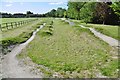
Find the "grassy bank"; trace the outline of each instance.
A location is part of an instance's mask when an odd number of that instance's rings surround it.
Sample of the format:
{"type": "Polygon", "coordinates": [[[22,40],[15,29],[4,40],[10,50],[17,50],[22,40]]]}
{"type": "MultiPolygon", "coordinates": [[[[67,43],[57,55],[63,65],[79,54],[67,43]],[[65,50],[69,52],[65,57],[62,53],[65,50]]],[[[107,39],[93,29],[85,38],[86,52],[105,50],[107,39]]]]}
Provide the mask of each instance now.
{"type": "Polygon", "coordinates": [[[52,31],[50,31],[50,27],[47,26],[45,27],[40,31],[38,33],[34,40],[28,45],[26,49],[25,48],[19,56],[22,57],[25,55],[29,56],[32,60],[34,62],[38,64],[43,65],[46,67],[47,67],[56,72],[58,72],[64,77],[68,78],[72,77],[77,78],[77,77],[82,78],[91,78],[96,77],[96,74],[101,73],[106,76],[113,77],[117,77],[118,75],[116,70],[118,69],[117,59],[114,59],[111,57],[116,56],[117,56],[117,50],[111,47],[106,43],[102,41],[97,38],[87,29],[79,28],[81,27],[77,26],[72,27],[68,25],[70,24],[61,21],[59,20],[54,20],[54,25],[53,23],[52,31]],[[49,31],[50,33],[50,34],[48,33],[49,31]],[[52,36],[51,34],[52,32],[52,36]]]}
{"type": "Polygon", "coordinates": [[[94,24],[82,24],[87,27],[92,27],[96,29],[98,31],[106,35],[116,39],[119,40],[120,40],[119,31],[119,29],[120,31],[119,26],[106,25],[94,24]]]}
{"type": "Polygon", "coordinates": [[[28,24],[21,27],[15,29],[2,32],[1,36],[2,34],[2,37],[0,41],[1,44],[0,44],[3,48],[2,49],[2,53],[5,54],[8,52],[7,48],[8,50],[8,46],[13,45],[19,44],[24,42],[28,40],[31,36],[34,30],[35,31],[39,26],[40,28],[40,24],[41,26],[43,22],[40,20],[39,21],[28,24]]]}

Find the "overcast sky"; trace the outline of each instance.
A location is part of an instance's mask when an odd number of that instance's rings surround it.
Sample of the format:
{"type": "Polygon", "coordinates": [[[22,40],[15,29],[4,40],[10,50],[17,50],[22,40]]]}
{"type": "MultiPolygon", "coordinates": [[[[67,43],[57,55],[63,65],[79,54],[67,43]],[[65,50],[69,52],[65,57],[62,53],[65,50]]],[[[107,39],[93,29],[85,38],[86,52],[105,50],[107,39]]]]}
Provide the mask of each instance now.
{"type": "Polygon", "coordinates": [[[67,9],[67,2],[68,1],[64,0],[64,2],[2,2],[0,3],[1,7],[0,12],[5,12],[14,14],[12,13],[26,13],[26,11],[30,11],[36,14],[37,13],[41,14],[44,13],[45,13],[51,10],[52,9],[58,9],[56,8],[61,7],[67,9]]]}

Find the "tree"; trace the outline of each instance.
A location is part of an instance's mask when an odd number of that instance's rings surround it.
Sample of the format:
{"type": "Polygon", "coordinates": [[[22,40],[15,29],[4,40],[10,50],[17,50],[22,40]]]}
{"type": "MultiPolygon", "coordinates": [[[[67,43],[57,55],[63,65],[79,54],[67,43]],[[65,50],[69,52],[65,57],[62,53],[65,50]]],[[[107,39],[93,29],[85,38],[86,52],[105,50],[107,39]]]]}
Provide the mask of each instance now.
{"type": "Polygon", "coordinates": [[[26,13],[26,17],[31,17],[29,16],[33,14],[33,12],[29,11],[28,11],[26,13]]]}
{"type": "Polygon", "coordinates": [[[59,18],[64,17],[64,14],[66,10],[59,7],[58,9],[57,7],[56,13],[56,17],[61,17],[59,18]]]}
{"type": "Polygon", "coordinates": [[[82,7],[87,3],[85,2],[68,2],[68,17],[76,19],[78,19],[79,21],[80,17],[80,11],[82,7]]]}
{"type": "Polygon", "coordinates": [[[101,2],[97,3],[94,14],[93,22],[96,23],[109,24],[118,24],[119,18],[119,17],[111,7],[112,4],[111,4],[107,2],[108,3],[103,2],[99,3],[101,2]]]}
{"type": "Polygon", "coordinates": [[[109,15],[109,11],[108,13],[109,6],[105,3],[103,2],[99,2],[99,4],[98,2],[95,10],[96,12],[95,11],[95,16],[99,18],[99,21],[103,23],[104,24],[108,15],[109,15]]]}
{"type": "Polygon", "coordinates": [[[120,2],[113,2],[111,6],[110,6],[113,10],[115,13],[116,14],[120,16],[120,2]]]}
{"type": "Polygon", "coordinates": [[[64,14],[66,13],[66,9],[63,9],[59,7],[59,8],[56,9],[58,10],[52,9],[49,13],[48,11],[45,15],[48,17],[60,17],[61,18],[68,15],[64,14]]]}
{"type": "Polygon", "coordinates": [[[83,20],[85,20],[83,21],[87,23],[88,22],[92,22],[93,14],[95,9],[96,3],[94,2],[90,2],[88,3],[87,3],[81,8],[80,13],[80,19],[83,20]]]}

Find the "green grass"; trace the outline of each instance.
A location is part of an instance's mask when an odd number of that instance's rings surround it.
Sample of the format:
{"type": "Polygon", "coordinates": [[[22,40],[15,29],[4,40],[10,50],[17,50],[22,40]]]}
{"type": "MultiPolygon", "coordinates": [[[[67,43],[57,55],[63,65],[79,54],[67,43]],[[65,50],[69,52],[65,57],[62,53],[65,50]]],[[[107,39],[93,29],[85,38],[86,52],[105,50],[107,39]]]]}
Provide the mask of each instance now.
{"type": "Polygon", "coordinates": [[[119,70],[118,65],[118,60],[113,60],[115,61],[112,61],[109,63],[103,66],[102,66],[101,70],[102,74],[104,74],[106,76],[114,76],[115,73],[116,76],[117,74],[118,76],[117,70],[114,70],[118,68],[119,70]],[[114,75],[113,73],[112,75],[112,71],[114,73],[114,75]]]}
{"type": "Polygon", "coordinates": [[[1,37],[0,41],[3,40],[7,39],[8,38],[13,38],[18,36],[24,32],[31,31],[29,30],[34,30],[36,28],[32,26],[34,26],[39,22],[41,21],[36,21],[38,22],[33,22],[22,26],[20,27],[15,28],[11,30],[3,31],[2,34],[2,39],[1,37]]]}
{"type": "Polygon", "coordinates": [[[96,29],[98,31],[106,35],[116,39],[119,40],[120,40],[119,31],[119,26],[106,25],[94,24],[82,24],[87,27],[92,27],[96,29]]]}
{"type": "Polygon", "coordinates": [[[76,78],[76,77],[83,78],[87,78],[96,77],[96,71],[100,71],[103,75],[106,75],[110,77],[116,77],[118,76],[116,71],[118,64],[116,64],[112,65],[113,62],[110,61],[114,61],[117,62],[111,57],[114,55],[118,56],[117,55],[117,50],[111,47],[106,43],[101,40],[100,40],[93,35],[88,29],[84,29],[77,26],[72,27],[65,23],[59,20],[54,20],[52,35],[46,34],[48,35],[43,35],[43,34],[45,30],[49,30],[49,27],[45,27],[40,31],[37,34],[34,40],[28,45],[26,49],[22,51],[21,55],[27,54],[33,61],[34,62],[38,64],[43,65],[49,68],[54,71],[58,72],[62,75],[67,78],[73,77],[76,78]],[[108,70],[110,71],[105,73],[103,66],[106,65],[110,68],[109,69],[113,68],[111,69],[113,70],[108,70]]]}
{"type": "Polygon", "coordinates": [[[31,19],[36,19],[34,18],[0,18],[0,22],[2,19],[2,23],[14,22],[26,20],[31,19]]]}
{"type": "Polygon", "coordinates": [[[21,27],[6,31],[3,31],[1,35],[2,35],[2,38],[0,40],[0,44],[3,48],[2,51],[3,49],[3,54],[7,54],[6,50],[7,52],[7,47],[11,45],[14,45],[22,43],[28,40],[31,36],[34,30],[35,31],[39,26],[40,28],[40,24],[41,26],[43,22],[42,20],[38,20],[37,22],[33,22],[26,25],[22,26],[21,27]]]}

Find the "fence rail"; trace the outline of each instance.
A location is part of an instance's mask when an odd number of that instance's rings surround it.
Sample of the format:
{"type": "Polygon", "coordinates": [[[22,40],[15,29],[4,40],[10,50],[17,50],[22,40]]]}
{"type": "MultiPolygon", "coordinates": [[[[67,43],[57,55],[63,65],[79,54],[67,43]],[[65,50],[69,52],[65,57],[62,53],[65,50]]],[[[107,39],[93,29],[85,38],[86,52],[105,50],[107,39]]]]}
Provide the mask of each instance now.
{"type": "Polygon", "coordinates": [[[27,24],[34,21],[39,20],[37,19],[27,19],[29,20],[25,20],[16,22],[12,22],[4,23],[0,24],[0,29],[1,31],[6,30],[12,29],[23,25],[26,24],[27,24]]]}

